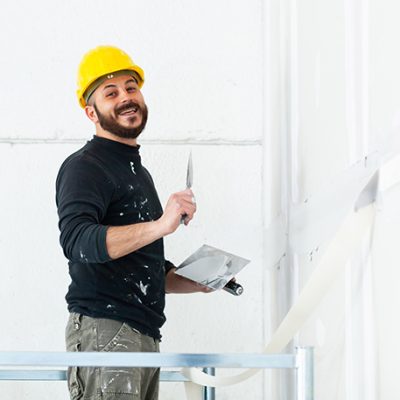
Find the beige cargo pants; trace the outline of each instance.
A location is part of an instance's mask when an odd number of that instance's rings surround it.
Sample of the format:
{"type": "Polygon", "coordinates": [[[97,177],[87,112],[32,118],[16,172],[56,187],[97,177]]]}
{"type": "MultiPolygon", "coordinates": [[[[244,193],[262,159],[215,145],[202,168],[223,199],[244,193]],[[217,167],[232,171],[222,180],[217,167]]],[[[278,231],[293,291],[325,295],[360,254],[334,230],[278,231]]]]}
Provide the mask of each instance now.
{"type": "MultiPolygon", "coordinates": [[[[68,386],[72,400],[158,400],[159,368],[125,368],[99,367],[95,368],[89,367],[70,367],[68,371],[68,386]]],[[[68,351],[131,352],[159,352],[159,341],[138,332],[124,323],[112,320],[92,318],[71,312],[66,329],[66,346],[68,351]]]]}

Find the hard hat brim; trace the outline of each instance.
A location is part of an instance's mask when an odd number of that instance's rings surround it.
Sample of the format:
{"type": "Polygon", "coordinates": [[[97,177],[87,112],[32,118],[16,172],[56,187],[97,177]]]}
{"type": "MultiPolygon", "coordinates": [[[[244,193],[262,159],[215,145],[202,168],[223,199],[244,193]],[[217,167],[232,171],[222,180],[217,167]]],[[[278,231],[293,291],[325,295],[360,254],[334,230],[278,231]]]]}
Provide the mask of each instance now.
{"type": "Polygon", "coordinates": [[[91,84],[89,86],[83,94],[82,97],[85,103],[85,105],[87,105],[90,98],[97,88],[104,82],[108,79],[111,79],[120,76],[125,75],[129,75],[133,77],[136,81],[138,84],[139,88],[141,88],[143,84],[143,81],[141,77],[137,71],[132,69],[128,69],[130,70],[122,70],[114,72],[111,73],[103,76],[97,79],[91,84]]]}
{"type": "Polygon", "coordinates": [[[82,94],[78,89],[77,94],[81,108],[85,108],[87,106],[87,102],[96,89],[106,80],[117,76],[125,74],[132,75],[137,81],[140,90],[144,83],[144,72],[138,65],[133,66],[116,71],[112,71],[100,77],[89,83],[87,87],[82,94]]]}

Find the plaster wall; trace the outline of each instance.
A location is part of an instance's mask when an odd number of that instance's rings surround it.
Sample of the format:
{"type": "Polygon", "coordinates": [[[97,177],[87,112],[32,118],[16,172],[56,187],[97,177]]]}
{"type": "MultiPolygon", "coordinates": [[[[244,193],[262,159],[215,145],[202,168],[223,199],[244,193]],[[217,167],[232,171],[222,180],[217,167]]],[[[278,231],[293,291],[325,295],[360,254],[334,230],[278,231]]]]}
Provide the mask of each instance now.
{"type": "Polygon", "coordinates": [[[398,264],[399,216],[400,193],[398,184],[400,175],[399,145],[400,135],[400,97],[400,78],[399,74],[400,58],[397,49],[397,41],[399,29],[398,19],[400,15],[400,7],[398,3],[389,0],[382,3],[375,2],[371,3],[371,46],[370,65],[371,131],[375,132],[374,142],[381,152],[391,155],[390,159],[381,170],[381,195],[379,199],[379,204],[374,245],[373,262],[374,304],[376,315],[376,327],[375,334],[379,345],[377,357],[377,379],[379,383],[379,399],[390,399],[399,395],[399,379],[398,366],[399,352],[398,340],[400,333],[400,322],[397,311],[399,305],[398,286],[400,275],[398,264]]]}
{"type": "MultiPolygon", "coordinates": [[[[291,3],[293,36],[291,57],[294,79],[292,120],[294,128],[290,135],[293,166],[292,171],[292,232],[290,236],[293,259],[298,278],[295,290],[300,291],[319,261],[344,216],[352,209],[355,198],[350,195],[352,188],[347,183],[353,179],[353,188],[362,183],[374,163],[378,166],[384,164],[399,151],[398,141],[399,83],[398,70],[399,56],[395,50],[400,8],[396,2],[380,2],[372,1],[321,2],[309,1],[291,3]]],[[[394,287],[399,278],[396,260],[397,221],[399,212],[397,186],[389,186],[398,182],[399,158],[381,170],[381,178],[384,184],[378,205],[372,246],[367,237],[358,244],[352,258],[295,339],[295,343],[315,346],[316,362],[316,397],[326,399],[387,399],[396,397],[398,378],[396,363],[399,322],[394,312],[397,302],[394,287]]]]}

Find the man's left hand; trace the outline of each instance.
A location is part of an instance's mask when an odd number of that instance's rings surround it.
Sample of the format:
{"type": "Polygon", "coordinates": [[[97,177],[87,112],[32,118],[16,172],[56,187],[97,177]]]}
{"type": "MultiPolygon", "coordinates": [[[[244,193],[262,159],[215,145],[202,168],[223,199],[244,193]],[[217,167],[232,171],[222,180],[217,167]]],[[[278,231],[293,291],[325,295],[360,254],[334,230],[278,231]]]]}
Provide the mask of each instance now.
{"type": "Polygon", "coordinates": [[[184,277],[176,274],[175,273],[176,267],[170,270],[166,276],[166,282],[165,287],[166,293],[182,293],[180,294],[189,293],[210,293],[215,291],[208,287],[184,277]]]}

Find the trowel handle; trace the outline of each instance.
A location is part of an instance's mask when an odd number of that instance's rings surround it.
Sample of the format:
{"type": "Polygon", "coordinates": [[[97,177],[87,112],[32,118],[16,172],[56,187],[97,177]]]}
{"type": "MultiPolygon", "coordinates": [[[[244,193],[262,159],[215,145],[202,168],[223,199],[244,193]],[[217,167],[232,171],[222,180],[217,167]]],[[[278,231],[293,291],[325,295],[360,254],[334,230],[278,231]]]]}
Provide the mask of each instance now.
{"type": "Polygon", "coordinates": [[[223,291],[224,290],[231,294],[235,296],[240,296],[243,292],[244,291],[243,287],[239,284],[232,280],[231,280],[223,287],[223,291]]]}

